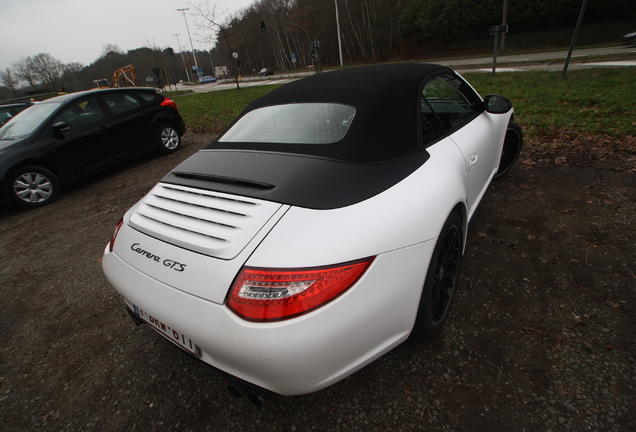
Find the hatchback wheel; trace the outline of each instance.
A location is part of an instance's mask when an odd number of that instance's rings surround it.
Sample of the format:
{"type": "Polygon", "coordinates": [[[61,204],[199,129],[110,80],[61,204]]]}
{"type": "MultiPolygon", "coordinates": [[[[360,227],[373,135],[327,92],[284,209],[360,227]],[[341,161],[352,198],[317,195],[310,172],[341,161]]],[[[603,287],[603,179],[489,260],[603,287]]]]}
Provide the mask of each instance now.
{"type": "Polygon", "coordinates": [[[494,178],[499,178],[506,174],[518,159],[522,147],[523,139],[523,133],[521,128],[517,123],[510,122],[505,136],[499,167],[497,172],[494,178]]]}
{"type": "Polygon", "coordinates": [[[460,264],[462,249],[462,226],[460,217],[453,212],[447,220],[438,239],[430,262],[421,296],[416,322],[412,334],[417,337],[426,337],[438,334],[443,326],[448,314],[454,295],[459,275],[460,264]]]}
{"type": "Polygon", "coordinates": [[[51,203],[58,198],[60,191],[60,183],[56,176],[50,171],[44,168],[36,166],[25,166],[14,170],[9,178],[8,184],[10,197],[15,204],[24,208],[37,208],[51,203]]]}
{"type": "Polygon", "coordinates": [[[159,151],[166,154],[176,152],[180,147],[181,143],[181,139],[180,135],[178,131],[173,125],[167,123],[162,125],[158,128],[157,137],[157,146],[159,151]]]}

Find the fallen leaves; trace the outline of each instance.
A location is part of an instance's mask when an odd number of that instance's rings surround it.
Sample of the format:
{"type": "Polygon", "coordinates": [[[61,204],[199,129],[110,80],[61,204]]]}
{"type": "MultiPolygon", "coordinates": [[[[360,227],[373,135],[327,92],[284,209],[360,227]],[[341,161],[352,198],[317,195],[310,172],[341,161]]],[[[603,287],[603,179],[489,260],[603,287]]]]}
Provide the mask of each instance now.
{"type": "Polygon", "coordinates": [[[539,164],[544,165],[563,166],[582,161],[601,160],[611,159],[617,163],[610,169],[619,171],[636,172],[636,136],[630,134],[617,137],[598,133],[541,129],[530,139],[526,139],[524,146],[524,153],[526,157],[518,162],[522,169],[532,169],[539,164]]]}

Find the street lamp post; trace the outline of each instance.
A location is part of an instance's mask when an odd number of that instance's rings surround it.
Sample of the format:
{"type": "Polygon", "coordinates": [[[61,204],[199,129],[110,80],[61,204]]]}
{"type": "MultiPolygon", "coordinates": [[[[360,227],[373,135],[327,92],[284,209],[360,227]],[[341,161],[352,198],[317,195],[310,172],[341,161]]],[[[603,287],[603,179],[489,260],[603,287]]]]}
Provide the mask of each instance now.
{"type": "Polygon", "coordinates": [[[194,49],[191,37],[189,30],[189,28],[185,14],[185,11],[189,10],[189,8],[183,8],[181,9],[177,9],[177,11],[181,11],[183,13],[184,19],[190,42],[192,50],[192,52],[195,64],[197,74],[197,78],[198,76],[199,69],[197,59],[194,52],[194,49]]]}
{"type": "Polygon", "coordinates": [[[339,48],[340,66],[341,67],[343,67],[343,57],[342,52],[341,35],[339,22],[338,9],[338,4],[337,0],[333,0],[335,1],[335,4],[336,19],[337,27],[338,44],[339,48]]]}
{"type": "Polygon", "coordinates": [[[178,46],[180,50],[181,54],[182,60],[183,61],[186,74],[186,78],[189,82],[190,81],[190,77],[188,72],[188,68],[185,62],[185,59],[182,48],[180,44],[179,37],[180,34],[175,34],[172,36],[176,36],[178,41],[178,46]]]}

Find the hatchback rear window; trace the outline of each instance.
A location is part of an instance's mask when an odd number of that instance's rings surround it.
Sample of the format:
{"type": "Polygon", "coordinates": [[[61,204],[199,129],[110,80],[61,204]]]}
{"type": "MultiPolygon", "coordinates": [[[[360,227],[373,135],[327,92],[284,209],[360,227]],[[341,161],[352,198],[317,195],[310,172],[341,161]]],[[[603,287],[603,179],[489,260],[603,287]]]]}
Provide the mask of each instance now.
{"type": "Polygon", "coordinates": [[[239,119],[218,141],[223,142],[303,144],[330,144],[340,141],[346,134],[352,122],[356,112],[354,107],[346,104],[328,103],[294,103],[262,107],[249,112],[239,119]]]}
{"type": "Polygon", "coordinates": [[[133,94],[115,93],[109,93],[102,95],[114,115],[122,113],[133,110],[141,106],[138,100],[134,98],[133,94]]]}
{"type": "Polygon", "coordinates": [[[140,92],[136,92],[136,94],[149,103],[155,101],[157,98],[158,94],[154,92],[142,91],[140,92]]]}

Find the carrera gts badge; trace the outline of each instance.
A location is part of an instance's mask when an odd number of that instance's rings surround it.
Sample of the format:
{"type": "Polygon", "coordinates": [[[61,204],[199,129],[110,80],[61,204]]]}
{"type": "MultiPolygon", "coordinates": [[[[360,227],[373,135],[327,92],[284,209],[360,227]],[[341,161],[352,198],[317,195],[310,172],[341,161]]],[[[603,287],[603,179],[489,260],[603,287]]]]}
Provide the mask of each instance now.
{"type": "Polygon", "coordinates": [[[162,263],[163,265],[172,269],[176,271],[181,272],[185,271],[186,265],[170,259],[164,259],[162,260],[159,256],[152,253],[141,248],[139,243],[135,243],[131,245],[131,250],[141,255],[158,263],[162,263]]]}

